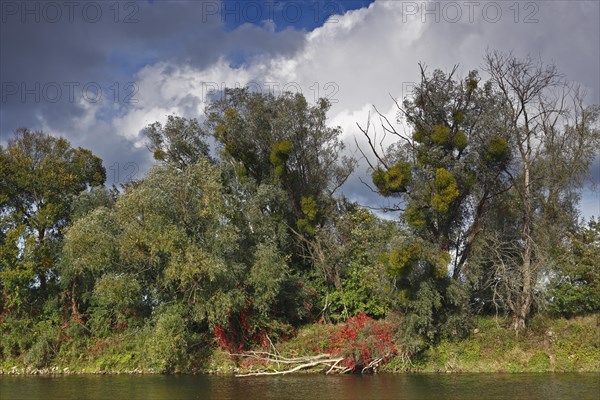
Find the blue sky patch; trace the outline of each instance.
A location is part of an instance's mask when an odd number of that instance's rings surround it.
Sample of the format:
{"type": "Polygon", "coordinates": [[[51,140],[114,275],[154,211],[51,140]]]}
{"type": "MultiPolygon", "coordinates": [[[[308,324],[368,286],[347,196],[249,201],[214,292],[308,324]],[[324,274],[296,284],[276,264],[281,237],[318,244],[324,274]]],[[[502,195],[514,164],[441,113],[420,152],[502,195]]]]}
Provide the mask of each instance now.
{"type": "Polygon", "coordinates": [[[328,18],[343,15],[346,11],[368,7],[374,0],[318,1],[307,0],[287,1],[233,1],[227,0],[220,3],[216,2],[204,6],[207,13],[212,14],[217,12],[216,8],[219,8],[220,16],[227,30],[233,30],[242,25],[247,23],[259,26],[265,26],[266,21],[272,21],[274,30],[279,31],[289,28],[311,31],[316,28],[322,26],[328,18]]]}

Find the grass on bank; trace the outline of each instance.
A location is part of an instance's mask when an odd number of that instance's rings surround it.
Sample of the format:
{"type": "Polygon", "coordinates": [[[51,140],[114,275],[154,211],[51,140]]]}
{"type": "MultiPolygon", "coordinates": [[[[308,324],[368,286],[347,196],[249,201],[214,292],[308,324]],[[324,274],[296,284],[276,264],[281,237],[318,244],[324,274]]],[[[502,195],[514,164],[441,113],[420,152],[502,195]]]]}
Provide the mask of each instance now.
{"type": "MultiPolygon", "coordinates": [[[[470,336],[465,339],[453,341],[445,340],[426,349],[408,363],[400,356],[393,357],[379,370],[384,372],[405,373],[411,372],[432,373],[492,373],[497,372],[508,373],[531,372],[600,372],[600,328],[598,315],[593,315],[568,319],[554,319],[539,315],[531,320],[527,329],[516,336],[510,325],[510,319],[487,317],[479,318],[470,336]]],[[[335,325],[313,324],[301,328],[295,337],[285,342],[276,344],[277,350],[285,357],[309,356],[317,354],[319,349],[325,349],[331,346],[332,335],[337,331],[335,325]]],[[[241,365],[230,358],[225,351],[215,350],[206,365],[207,370],[222,373],[245,372],[253,369],[252,365],[241,365]]]]}
{"type": "Polygon", "coordinates": [[[516,336],[510,325],[510,320],[487,317],[478,319],[475,328],[467,339],[456,341],[445,340],[427,349],[412,361],[412,366],[407,367],[397,358],[387,363],[384,369],[391,372],[401,372],[409,369],[416,372],[504,372],[512,373],[525,372],[600,372],[600,329],[597,315],[578,317],[571,319],[552,319],[539,315],[530,320],[528,329],[516,336]]]}
{"type": "MultiPolygon", "coordinates": [[[[391,357],[379,370],[383,372],[406,373],[414,372],[431,373],[448,372],[453,373],[492,372],[600,372],[600,336],[599,315],[593,315],[568,319],[553,319],[539,315],[530,320],[528,329],[516,336],[508,319],[489,317],[478,318],[469,338],[453,341],[445,340],[430,347],[412,358],[409,364],[399,356],[391,357]]],[[[138,333],[93,340],[89,339],[84,351],[79,347],[62,346],[47,367],[36,371],[43,373],[153,373],[165,372],[165,364],[157,361],[157,350],[143,340],[143,331],[138,333]]],[[[194,354],[186,358],[184,354],[162,354],[162,361],[167,357],[174,367],[166,371],[173,373],[236,373],[252,371],[262,366],[232,358],[226,351],[204,345],[194,348],[194,354]]],[[[325,324],[312,324],[300,328],[294,337],[289,340],[275,344],[278,352],[285,357],[311,356],[332,347],[334,337],[340,326],[325,324]]],[[[1,360],[0,369],[4,373],[14,372],[31,373],[39,367],[28,364],[28,358],[1,360]]],[[[204,343],[211,342],[206,337],[204,343]]]]}

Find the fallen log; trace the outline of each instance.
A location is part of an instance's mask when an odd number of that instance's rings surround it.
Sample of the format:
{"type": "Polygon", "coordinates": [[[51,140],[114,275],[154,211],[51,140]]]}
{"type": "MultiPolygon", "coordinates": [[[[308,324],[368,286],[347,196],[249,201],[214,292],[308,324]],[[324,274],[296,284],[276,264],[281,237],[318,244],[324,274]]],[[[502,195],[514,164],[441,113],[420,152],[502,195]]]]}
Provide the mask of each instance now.
{"type": "MultiPolygon", "coordinates": [[[[236,374],[235,377],[261,376],[270,375],[282,375],[291,373],[299,371],[303,369],[314,367],[318,365],[323,365],[329,368],[327,372],[328,373],[335,369],[342,371],[344,371],[340,373],[344,373],[350,370],[347,368],[337,366],[337,364],[343,360],[343,357],[337,358],[329,358],[325,359],[322,357],[326,355],[318,355],[320,356],[315,356],[313,361],[300,364],[290,369],[285,370],[281,371],[273,371],[269,372],[265,371],[254,372],[242,374],[236,374]]],[[[278,362],[275,360],[270,360],[273,362],[278,362]]]]}
{"type": "Polygon", "coordinates": [[[284,364],[296,364],[306,362],[317,361],[315,360],[330,358],[332,354],[321,354],[314,356],[307,356],[292,358],[287,358],[280,355],[262,351],[249,351],[242,353],[229,353],[230,356],[237,357],[241,357],[252,358],[264,361],[271,362],[276,362],[284,364]]]}

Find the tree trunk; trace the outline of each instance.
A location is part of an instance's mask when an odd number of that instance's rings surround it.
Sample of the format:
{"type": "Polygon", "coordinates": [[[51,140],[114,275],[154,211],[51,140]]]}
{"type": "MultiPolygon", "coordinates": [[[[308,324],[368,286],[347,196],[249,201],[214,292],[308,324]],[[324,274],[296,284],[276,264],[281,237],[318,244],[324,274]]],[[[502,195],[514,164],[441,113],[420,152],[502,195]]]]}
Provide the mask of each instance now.
{"type": "MultiPolygon", "coordinates": [[[[40,265],[39,279],[40,283],[40,289],[42,293],[46,292],[46,286],[47,281],[46,276],[46,269],[44,263],[44,259],[45,251],[37,261],[40,265]]],[[[45,233],[45,226],[40,226],[37,228],[38,232],[38,248],[42,247],[44,243],[45,233]]]]}
{"type": "Polygon", "coordinates": [[[74,280],[73,283],[71,291],[71,315],[72,319],[74,319],[78,320],[79,319],[78,314],[76,298],[76,280],[74,280]]]}
{"type": "Polygon", "coordinates": [[[532,207],[530,170],[531,168],[531,135],[528,134],[526,140],[526,149],[523,155],[524,160],[524,192],[523,196],[524,208],[522,236],[523,244],[523,256],[521,268],[521,290],[518,295],[513,314],[513,328],[517,331],[524,329],[526,324],[525,324],[530,312],[533,295],[532,272],[532,252],[533,244],[531,235],[532,227],[532,207]]]}

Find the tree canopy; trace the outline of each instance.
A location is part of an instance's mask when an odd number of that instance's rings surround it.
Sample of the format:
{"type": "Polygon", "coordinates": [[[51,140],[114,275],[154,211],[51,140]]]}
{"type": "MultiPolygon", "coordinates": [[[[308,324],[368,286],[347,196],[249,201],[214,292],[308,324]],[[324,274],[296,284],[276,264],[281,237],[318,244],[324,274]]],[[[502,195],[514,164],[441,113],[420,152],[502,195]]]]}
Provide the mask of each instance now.
{"type": "Polygon", "coordinates": [[[167,115],[165,123],[153,122],[144,131],[156,163],[145,176],[120,188],[104,188],[106,175],[102,160],[86,149],[72,147],[65,139],[20,128],[0,153],[0,357],[41,366],[85,352],[115,351],[113,362],[135,362],[157,371],[174,372],[196,368],[206,354],[219,345],[232,353],[290,338],[301,324],[350,321],[372,330],[365,317],[403,321],[397,338],[381,330],[375,334],[397,342],[408,358],[440,340],[469,335],[475,316],[501,313],[511,317],[514,329],[521,331],[534,313],[570,316],[600,311],[597,221],[581,222],[576,205],[600,140],[599,107],[586,104],[582,91],[557,72],[555,67],[531,58],[520,59],[510,54],[488,53],[481,74],[473,69],[466,77],[420,66],[420,81],[411,94],[397,104],[398,120],[409,132],[379,113],[384,129],[396,141],[385,149],[377,143],[371,123],[361,128],[367,147],[359,149],[368,164],[372,190],[397,201],[400,218],[392,221],[345,197],[339,190],[359,163],[347,153],[340,128],[326,122],[330,104],[324,98],[310,105],[301,94],[262,94],[243,89],[227,89],[223,97],[210,102],[203,115],[193,118],[167,115]]]}

